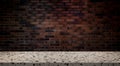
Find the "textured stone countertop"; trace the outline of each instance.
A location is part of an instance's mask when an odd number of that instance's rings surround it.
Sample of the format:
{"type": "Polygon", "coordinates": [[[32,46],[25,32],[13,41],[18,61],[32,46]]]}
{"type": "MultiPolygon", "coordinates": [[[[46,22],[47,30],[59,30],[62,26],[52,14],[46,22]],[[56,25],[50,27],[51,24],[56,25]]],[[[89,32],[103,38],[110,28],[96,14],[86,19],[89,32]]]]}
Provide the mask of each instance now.
{"type": "Polygon", "coordinates": [[[0,52],[0,62],[11,63],[11,62],[20,63],[18,62],[22,63],[20,62],[29,63],[47,63],[45,62],[52,63],[54,62],[59,63],[116,63],[120,62],[120,52],[0,52]]]}

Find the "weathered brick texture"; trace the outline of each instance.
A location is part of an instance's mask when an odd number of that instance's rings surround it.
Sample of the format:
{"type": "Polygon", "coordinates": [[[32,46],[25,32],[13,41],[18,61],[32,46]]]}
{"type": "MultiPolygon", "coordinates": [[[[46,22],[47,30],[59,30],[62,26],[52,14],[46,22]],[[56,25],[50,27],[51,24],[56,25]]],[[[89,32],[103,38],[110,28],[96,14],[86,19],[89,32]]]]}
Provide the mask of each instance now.
{"type": "Polygon", "coordinates": [[[46,51],[119,51],[120,49],[120,43],[119,39],[120,35],[119,27],[120,25],[120,21],[119,17],[120,15],[120,11],[119,2],[116,0],[11,0],[0,0],[0,50],[3,51],[8,50],[12,51],[27,50],[46,51]]]}

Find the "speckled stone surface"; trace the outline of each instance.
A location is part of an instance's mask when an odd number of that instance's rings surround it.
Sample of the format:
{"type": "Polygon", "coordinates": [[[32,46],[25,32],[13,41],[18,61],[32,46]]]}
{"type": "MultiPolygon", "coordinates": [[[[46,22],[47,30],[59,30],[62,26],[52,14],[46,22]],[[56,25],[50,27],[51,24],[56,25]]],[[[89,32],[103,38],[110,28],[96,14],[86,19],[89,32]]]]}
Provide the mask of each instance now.
{"type": "Polygon", "coordinates": [[[11,62],[18,63],[23,63],[21,62],[28,63],[119,63],[120,61],[120,52],[0,52],[0,62],[3,63],[13,63],[11,62]]]}

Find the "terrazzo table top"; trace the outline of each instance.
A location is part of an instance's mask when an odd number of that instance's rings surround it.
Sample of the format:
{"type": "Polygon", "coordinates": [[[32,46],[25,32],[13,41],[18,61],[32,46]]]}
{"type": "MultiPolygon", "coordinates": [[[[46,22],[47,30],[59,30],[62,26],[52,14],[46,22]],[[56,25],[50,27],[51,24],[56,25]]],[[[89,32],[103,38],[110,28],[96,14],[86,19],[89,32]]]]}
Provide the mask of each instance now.
{"type": "Polygon", "coordinates": [[[23,63],[21,62],[26,63],[120,63],[120,52],[0,52],[0,62],[3,63],[1,62],[6,63],[13,63],[11,62],[16,63],[23,63]]]}

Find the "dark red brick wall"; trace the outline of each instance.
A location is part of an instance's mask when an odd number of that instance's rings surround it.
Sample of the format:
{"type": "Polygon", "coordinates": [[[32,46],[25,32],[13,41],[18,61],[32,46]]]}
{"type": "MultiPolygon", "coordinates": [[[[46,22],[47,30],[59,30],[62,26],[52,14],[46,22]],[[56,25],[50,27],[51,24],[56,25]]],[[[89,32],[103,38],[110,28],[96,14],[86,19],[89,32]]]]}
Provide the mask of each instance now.
{"type": "Polygon", "coordinates": [[[120,33],[119,29],[120,23],[119,15],[120,17],[120,11],[119,2],[116,0],[66,0],[11,0],[1,0],[0,7],[0,50],[3,51],[7,50],[12,51],[26,50],[47,51],[119,51],[120,46],[119,41],[120,33]]]}

